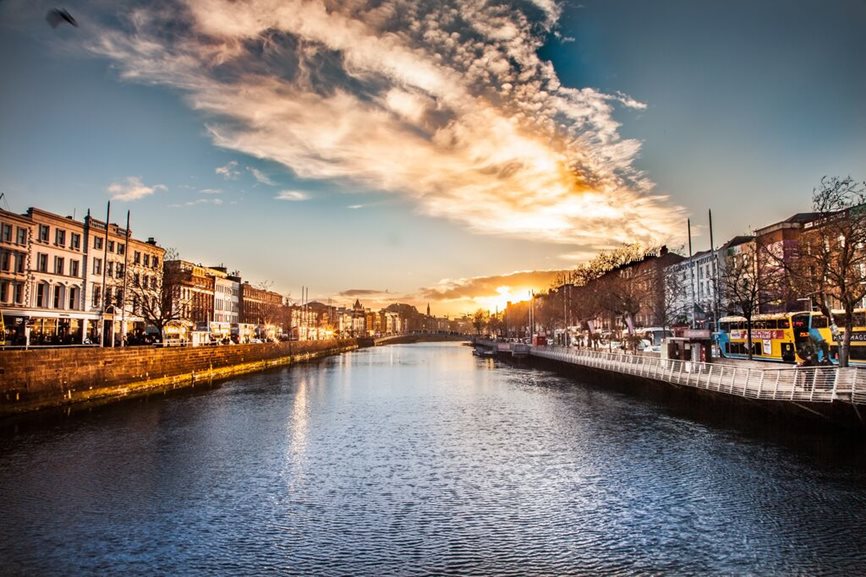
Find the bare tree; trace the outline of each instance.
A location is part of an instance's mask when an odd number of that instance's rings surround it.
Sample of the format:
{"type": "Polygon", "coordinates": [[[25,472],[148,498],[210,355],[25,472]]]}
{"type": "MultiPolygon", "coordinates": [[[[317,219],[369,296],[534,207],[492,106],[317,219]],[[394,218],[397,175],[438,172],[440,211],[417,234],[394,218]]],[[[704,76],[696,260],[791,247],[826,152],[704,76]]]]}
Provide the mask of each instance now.
{"type": "Polygon", "coordinates": [[[724,257],[727,263],[719,277],[719,284],[718,291],[729,312],[740,315],[745,318],[746,322],[748,359],[753,359],[752,328],[752,319],[761,301],[762,293],[754,245],[739,245],[749,247],[737,253],[732,248],[724,257]]]}
{"type": "Polygon", "coordinates": [[[829,321],[834,341],[839,344],[839,366],[848,366],[851,336],[855,322],[854,310],[861,306],[866,293],[866,182],[857,182],[850,177],[842,178],[825,176],[818,187],[813,189],[813,210],[819,214],[818,220],[813,221],[801,236],[799,258],[789,271],[792,282],[800,294],[811,297],[829,321]],[[841,316],[844,333],[839,330],[836,316],[841,316]],[[842,315],[833,315],[834,306],[842,309],[842,315]]]}
{"type": "Polygon", "coordinates": [[[133,313],[139,315],[144,319],[146,324],[152,326],[158,330],[162,340],[165,341],[165,329],[170,324],[184,319],[184,311],[189,308],[190,300],[179,292],[179,286],[166,276],[172,274],[164,266],[162,274],[149,275],[131,271],[127,271],[127,280],[132,299],[133,313]]]}
{"type": "Polygon", "coordinates": [[[599,316],[613,308],[618,309],[625,308],[625,304],[612,305],[619,299],[611,298],[607,292],[608,288],[602,280],[610,271],[627,263],[639,260],[644,255],[644,251],[639,244],[629,244],[610,251],[602,252],[586,263],[579,265],[574,269],[560,274],[557,278],[558,286],[566,284],[573,285],[569,306],[569,314],[579,325],[587,327],[590,344],[596,341],[595,335],[596,329],[595,322],[599,316]]]}
{"type": "Polygon", "coordinates": [[[481,309],[478,309],[474,314],[473,318],[472,323],[477,335],[481,335],[482,329],[487,325],[487,313],[481,309]]]}

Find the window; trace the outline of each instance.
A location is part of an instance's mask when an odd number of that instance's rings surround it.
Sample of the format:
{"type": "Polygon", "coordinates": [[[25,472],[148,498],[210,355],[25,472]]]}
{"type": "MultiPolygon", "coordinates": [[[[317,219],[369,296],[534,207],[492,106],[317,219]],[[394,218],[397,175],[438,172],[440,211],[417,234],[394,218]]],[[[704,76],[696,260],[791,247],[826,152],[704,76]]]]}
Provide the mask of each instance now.
{"type": "Polygon", "coordinates": [[[17,227],[17,234],[16,243],[20,245],[26,245],[28,237],[28,229],[23,227],[17,227]]]}
{"type": "Polygon", "coordinates": [[[116,278],[123,278],[124,272],[124,265],[121,263],[117,263],[116,270],[116,278]]]}
{"type": "Polygon", "coordinates": [[[54,263],[54,270],[55,274],[64,275],[65,259],[62,257],[55,256],[54,263]]]}
{"type": "Polygon", "coordinates": [[[39,283],[37,286],[37,307],[47,308],[48,304],[48,285],[45,283],[39,283]]]}
{"type": "Polygon", "coordinates": [[[63,305],[63,287],[60,285],[55,285],[54,289],[53,308],[57,309],[61,309],[63,305]]]}
{"type": "Polygon", "coordinates": [[[112,277],[114,273],[114,262],[109,260],[106,264],[106,273],[108,277],[112,277]]]}
{"type": "Polygon", "coordinates": [[[69,272],[70,276],[77,277],[79,276],[79,261],[77,260],[70,260],[70,270],[69,272]]]}
{"type": "Polygon", "coordinates": [[[45,243],[49,243],[49,226],[47,225],[40,224],[39,227],[38,240],[45,243]]]}
{"type": "Polygon", "coordinates": [[[10,282],[5,280],[0,282],[0,302],[8,302],[8,297],[10,282]]]}
{"type": "Polygon", "coordinates": [[[140,251],[134,251],[133,260],[133,264],[136,265],[140,264],[141,260],[141,255],[140,251]]]}
{"type": "Polygon", "coordinates": [[[70,248],[76,250],[80,250],[81,240],[81,235],[78,233],[71,233],[70,244],[70,248]]]}
{"type": "Polygon", "coordinates": [[[79,289],[75,287],[71,287],[69,291],[69,304],[68,308],[73,310],[77,310],[78,306],[78,297],[79,289]]]}
{"type": "Polygon", "coordinates": [[[144,266],[150,266],[150,255],[148,254],[144,254],[143,261],[144,266]]]}
{"type": "Polygon", "coordinates": [[[48,255],[43,253],[37,253],[37,272],[47,272],[48,255]]]}
{"type": "Polygon", "coordinates": [[[93,274],[98,275],[102,274],[102,259],[94,257],[93,262],[93,274]]]}
{"type": "Polygon", "coordinates": [[[13,290],[13,299],[16,304],[22,304],[24,295],[24,283],[14,283],[13,290]]]}
{"type": "Polygon", "coordinates": [[[4,242],[12,242],[12,224],[3,223],[0,226],[0,239],[4,242]]]}
{"type": "Polygon", "coordinates": [[[111,240],[108,241],[107,251],[112,253],[115,252],[115,242],[111,240]]]}
{"type": "Polygon", "coordinates": [[[134,273],[133,278],[133,286],[135,287],[139,287],[140,285],[140,277],[139,273],[134,273]]]}
{"type": "Polygon", "coordinates": [[[103,247],[103,240],[105,240],[101,237],[94,237],[94,243],[93,245],[94,249],[102,249],[103,247]]]}
{"type": "Polygon", "coordinates": [[[66,241],[66,231],[61,229],[55,229],[55,244],[58,246],[65,247],[66,241]]]}
{"type": "Polygon", "coordinates": [[[153,268],[158,268],[159,264],[159,257],[155,256],[153,256],[152,260],[152,264],[153,268]]]}
{"type": "Polygon", "coordinates": [[[122,288],[117,288],[119,289],[116,289],[115,297],[115,301],[117,304],[122,306],[124,303],[124,297],[122,288]]]}
{"type": "Polygon", "coordinates": [[[117,254],[120,255],[124,255],[125,253],[125,245],[121,243],[117,243],[117,254]]]}
{"type": "Polygon", "coordinates": [[[101,287],[98,283],[93,283],[92,288],[92,307],[99,307],[101,303],[101,287]]]}
{"type": "Polygon", "coordinates": [[[5,271],[9,271],[11,267],[11,260],[12,254],[7,251],[0,251],[0,270],[5,271]]]}

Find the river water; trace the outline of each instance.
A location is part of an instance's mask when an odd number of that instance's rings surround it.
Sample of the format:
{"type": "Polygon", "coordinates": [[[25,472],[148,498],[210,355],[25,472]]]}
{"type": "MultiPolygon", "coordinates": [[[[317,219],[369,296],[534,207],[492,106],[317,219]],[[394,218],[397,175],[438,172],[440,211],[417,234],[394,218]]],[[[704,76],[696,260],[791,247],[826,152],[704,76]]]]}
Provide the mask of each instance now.
{"type": "Polygon", "coordinates": [[[866,471],[862,446],[803,436],[784,440],[707,423],[646,400],[571,381],[550,373],[474,358],[469,348],[453,344],[419,344],[366,349],[314,363],[233,379],[216,388],[119,404],[3,431],[0,442],[0,575],[627,575],[638,574],[723,575],[866,574],[866,471]]]}

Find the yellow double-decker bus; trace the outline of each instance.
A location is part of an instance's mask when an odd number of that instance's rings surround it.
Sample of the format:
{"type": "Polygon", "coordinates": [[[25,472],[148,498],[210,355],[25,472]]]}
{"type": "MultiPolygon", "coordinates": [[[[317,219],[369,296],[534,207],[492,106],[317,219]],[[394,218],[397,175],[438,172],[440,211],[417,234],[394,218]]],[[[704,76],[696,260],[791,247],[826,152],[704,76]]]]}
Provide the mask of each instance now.
{"type": "MultiPolygon", "coordinates": [[[[798,357],[798,343],[804,350],[800,339],[795,337],[795,332],[793,328],[792,317],[801,313],[780,313],[753,315],[751,324],[752,359],[759,360],[794,363],[804,361],[805,357],[798,357]]],[[[748,358],[748,326],[745,318],[741,316],[728,316],[720,319],[716,338],[721,356],[728,358],[748,358]]]]}
{"type": "MultiPolygon", "coordinates": [[[[838,363],[838,343],[834,340],[828,319],[822,313],[799,312],[755,315],[752,319],[752,359],[759,360],[792,363],[823,364],[838,363]]],[[[748,358],[747,322],[742,316],[728,316],[720,319],[716,340],[722,356],[728,358],[748,358]]],[[[852,364],[866,365],[866,309],[855,311],[849,359],[852,364]]],[[[833,311],[834,317],[840,318],[843,311],[833,311]]],[[[844,329],[840,329],[840,333],[844,334],[844,329]]]]}
{"type": "MultiPolygon", "coordinates": [[[[866,365],[866,309],[855,309],[853,327],[850,341],[849,356],[849,363],[856,365],[866,365]]],[[[838,364],[839,344],[834,338],[829,323],[824,315],[819,313],[813,313],[811,320],[811,328],[819,343],[826,343],[827,354],[830,361],[838,364]]],[[[841,310],[833,310],[832,314],[837,323],[841,321],[845,312],[841,310]]],[[[844,337],[845,329],[840,325],[838,329],[840,341],[844,337]]]]}

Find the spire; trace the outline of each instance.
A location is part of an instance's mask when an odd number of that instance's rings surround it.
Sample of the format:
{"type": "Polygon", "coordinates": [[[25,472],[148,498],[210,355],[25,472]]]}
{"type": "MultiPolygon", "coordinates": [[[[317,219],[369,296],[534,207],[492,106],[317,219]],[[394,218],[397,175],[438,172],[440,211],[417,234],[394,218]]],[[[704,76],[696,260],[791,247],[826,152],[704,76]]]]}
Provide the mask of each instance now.
{"type": "Polygon", "coordinates": [[[428,317],[431,316],[431,312],[429,303],[428,301],[427,306],[426,313],[428,317]]]}

